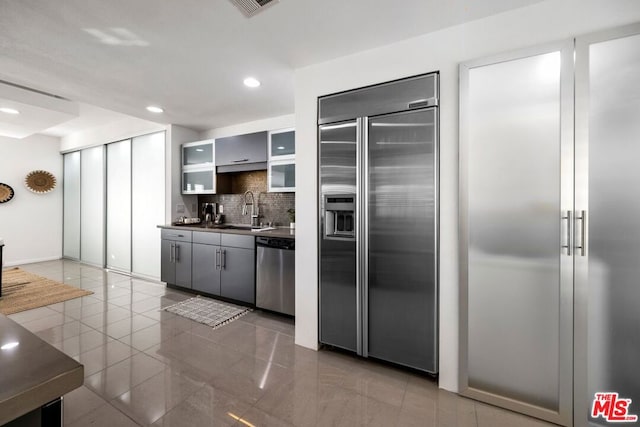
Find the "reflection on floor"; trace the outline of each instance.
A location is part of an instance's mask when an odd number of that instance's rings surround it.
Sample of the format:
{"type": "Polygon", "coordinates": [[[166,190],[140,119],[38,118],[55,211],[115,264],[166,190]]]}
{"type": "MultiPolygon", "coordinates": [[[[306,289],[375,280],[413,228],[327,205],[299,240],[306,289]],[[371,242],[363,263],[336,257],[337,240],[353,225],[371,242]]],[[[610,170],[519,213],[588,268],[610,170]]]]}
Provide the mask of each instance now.
{"type": "Polygon", "coordinates": [[[65,426],[237,426],[492,426],[545,426],[549,424],[473,401],[439,389],[433,380],[416,374],[332,351],[313,351],[294,345],[293,321],[257,311],[216,330],[158,309],[192,296],[160,285],[69,261],[52,261],[21,266],[27,271],[94,291],[93,295],[16,314],[10,317],[83,364],[85,368],[85,385],[64,397],[65,426]]]}

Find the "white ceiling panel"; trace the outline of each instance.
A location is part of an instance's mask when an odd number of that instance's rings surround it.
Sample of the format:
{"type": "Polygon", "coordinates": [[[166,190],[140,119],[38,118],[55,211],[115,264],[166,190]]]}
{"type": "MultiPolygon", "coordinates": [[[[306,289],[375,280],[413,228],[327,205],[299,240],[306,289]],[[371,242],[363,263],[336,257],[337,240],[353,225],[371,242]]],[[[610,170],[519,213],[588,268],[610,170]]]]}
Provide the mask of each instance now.
{"type": "Polygon", "coordinates": [[[0,136],[4,136],[16,138],[23,138],[43,131],[51,127],[68,121],[78,116],[78,108],[76,103],[49,95],[0,83],[0,109],[8,108],[16,110],[19,114],[7,114],[0,111],[0,136]]]}
{"type": "Polygon", "coordinates": [[[372,2],[368,0],[281,0],[248,19],[228,0],[70,0],[60,1],[20,0],[14,1],[0,0],[0,79],[53,93],[68,99],[156,122],[177,124],[202,130],[291,113],[294,109],[293,73],[296,68],[328,60],[535,3],[541,0],[405,0],[393,2],[372,2]],[[257,77],[263,83],[259,88],[251,90],[243,86],[242,81],[247,76],[257,77]],[[146,105],[161,105],[166,112],[159,116],[146,111],[146,105]]]}

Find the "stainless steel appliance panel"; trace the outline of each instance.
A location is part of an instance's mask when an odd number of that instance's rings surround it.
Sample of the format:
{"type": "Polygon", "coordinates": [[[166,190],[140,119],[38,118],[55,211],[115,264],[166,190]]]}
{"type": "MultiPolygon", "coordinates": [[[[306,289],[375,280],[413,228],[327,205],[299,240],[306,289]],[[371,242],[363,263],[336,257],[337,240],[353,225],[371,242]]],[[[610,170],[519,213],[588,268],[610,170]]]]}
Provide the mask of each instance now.
{"type": "Polygon", "coordinates": [[[356,277],[356,238],[348,240],[332,240],[323,238],[325,210],[324,201],[327,194],[356,194],[356,174],[357,164],[356,159],[358,135],[357,121],[353,121],[323,126],[319,127],[320,187],[320,222],[320,299],[319,303],[320,329],[320,342],[353,351],[359,351],[358,338],[358,293],[356,277]]]}
{"type": "MultiPolygon", "coordinates": [[[[356,174],[357,124],[355,120],[350,122],[321,126],[319,130],[320,148],[320,183],[321,203],[324,203],[325,196],[329,194],[356,194],[356,174]]],[[[320,209],[325,209],[323,204],[320,209]]]]}
{"type": "Polygon", "coordinates": [[[586,354],[586,358],[580,358],[581,365],[577,366],[576,377],[589,379],[586,387],[582,384],[576,388],[576,425],[581,425],[589,420],[590,425],[610,425],[604,418],[590,418],[591,403],[596,392],[618,392],[621,399],[631,399],[629,414],[640,415],[640,373],[637,366],[640,356],[640,262],[640,202],[637,196],[640,177],[638,162],[640,158],[640,92],[638,82],[640,71],[640,24],[578,39],[577,64],[581,84],[577,89],[578,98],[576,125],[580,132],[576,148],[582,155],[576,165],[577,178],[576,190],[581,196],[576,202],[576,209],[582,219],[576,221],[576,275],[576,289],[580,297],[577,301],[580,315],[576,320],[576,354],[586,354]]]}
{"type": "Polygon", "coordinates": [[[368,355],[374,357],[433,373],[437,372],[437,353],[435,343],[437,339],[437,197],[436,188],[437,166],[437,145],[436,108],[426,110],[386,115],[370,119],[368,123],[368,202],[367,206],[368,252],[368,355]]]}
{"type": "Polygon", "coordinates": [[[337,121],[401,111],[437,105],[438,73],[428,74],[363,88],[333,95],[322,97],[319,102],[319,124],[333,123],[337,121]]]}
{"type": "Polygon", "coordinates": [[[294,316],[295,312],[295,251],[293,247],[293,241],[285,243],[284,247],[278,242],[274,245],[266,238],[258,238],[256,258],[256,306],[265,309],[294,316]]]}
{"type": "Polygon", "coordinates": [[[350,242],[322,239],[321,244],[320,277],[321,282],[320,297],[320,342],[356,352],[358,350],[357,315],[356,242],[350,242]]]}

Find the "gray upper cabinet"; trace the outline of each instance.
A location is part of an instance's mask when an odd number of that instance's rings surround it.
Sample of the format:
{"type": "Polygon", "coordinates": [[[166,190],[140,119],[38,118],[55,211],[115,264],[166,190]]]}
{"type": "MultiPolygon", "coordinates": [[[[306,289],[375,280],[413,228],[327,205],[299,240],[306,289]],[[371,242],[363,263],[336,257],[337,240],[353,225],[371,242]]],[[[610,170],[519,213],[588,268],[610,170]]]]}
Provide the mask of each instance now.
{"type": "Polygon", "coordinates": [[[218,172],[233,172],[255,170],[263,170],[267,169],[267,156],[268,132],[265,131],[248,134],[215,139],[215,162],[218,172]]]}
{"type": "Polygon", "coordinates": [[[269,132],[269,149],[268,172],[268,192],[295,192],[295,129],[283,129],[269,132]]]}
{"type": "Polygon", "coordinates": [[[215,156],[214,139],[209,140],[199,141],[188,143],[182,145],[182,194],[216,194],[215,156]]]}

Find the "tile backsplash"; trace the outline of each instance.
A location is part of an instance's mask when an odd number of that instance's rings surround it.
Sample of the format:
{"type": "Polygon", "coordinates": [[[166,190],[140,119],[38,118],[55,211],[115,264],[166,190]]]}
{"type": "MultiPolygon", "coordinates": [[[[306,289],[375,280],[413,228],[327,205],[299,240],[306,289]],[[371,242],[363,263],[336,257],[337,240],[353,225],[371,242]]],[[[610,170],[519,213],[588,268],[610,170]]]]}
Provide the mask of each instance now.
{"type": "Polygon", "coordinates": [[[212,202],[223,206],[224,223],[243,224],[250,224],[251,220],[250,215],[242,216],[242,209],[244,201],[244,193],[250,190],[253,194],[255,202],[259,208],[260,220],[264,225],[271,221],[274,225],[287,226],[290,222],[287,210],[295,207],[295,193],[267,193],[267,170],[259,171],[217,174],[217,188],[222,194],[198,196],[198,206],[207,202],[212,202]]]}

